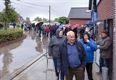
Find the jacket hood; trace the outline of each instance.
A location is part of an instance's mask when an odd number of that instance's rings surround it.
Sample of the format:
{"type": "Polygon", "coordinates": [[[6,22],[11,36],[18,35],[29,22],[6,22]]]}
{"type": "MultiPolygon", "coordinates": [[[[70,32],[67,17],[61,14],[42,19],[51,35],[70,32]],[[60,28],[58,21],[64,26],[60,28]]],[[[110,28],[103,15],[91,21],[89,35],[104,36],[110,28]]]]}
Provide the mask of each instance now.
{"type": "Polygon", "coordinates": [[[56,37],[59,37],[59,32],[63,30],[60,29],[57,29],[56,32],[56,37]]]}

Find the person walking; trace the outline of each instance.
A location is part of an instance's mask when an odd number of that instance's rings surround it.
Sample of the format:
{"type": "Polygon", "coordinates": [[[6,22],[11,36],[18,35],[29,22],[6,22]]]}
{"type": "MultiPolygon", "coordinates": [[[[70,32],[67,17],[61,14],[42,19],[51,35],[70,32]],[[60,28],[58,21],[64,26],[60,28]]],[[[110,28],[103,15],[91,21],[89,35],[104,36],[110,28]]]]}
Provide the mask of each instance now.
{"type": "Polygon", "coordinates": [[[108,36],[108,32],[104,30],[101,32],[101,40],[100,40],[97,42],[98,46],[99,44],[98,49],[100,49],[100,71],[102,74],[102,69],[103,67],[107,68],[108,71],[106,77],[109,77],[106,79],[110,80],[112,80],[112,52],[113,54],[112,49],[112,41],[110,37],[108,36]],[[110,79],[108,79],[108,78],[109,78],[110,79]]]}
{"type": "Polygon", "coordinates": [[[93,69],[92,64],[93,66],[94,55],[94,51],[96,51],[97,47],[97,45],[95,41],[91,38],[90,37],[90,33],[89,35],[86,31],[83,35],[81,40],[80,41],[82,44],[85,50],[86,54],[86,69],[88,77],[89,80],[93,80],[92,69],[93,69]]]}
{"type": "Polygon", "coordinates": [[[14,29],[16,27],[16,23],[14,22],[12,24],[14,29]]]}
{"type": "Polygon", "coordinates": [[[66,39],[62,44],[59,51],[60,51],[61,61],[61,74],[65,74],[64,75],[66,78],[66,80],[73,80],[73,76],[75,76],[76,80],[84,80],[84,75],[85,61],[86,60],[85,57],[86,59],[85,51],[82,45],[79,41],[77,41],[75,37],[75,33],[72,31],[70,31],[66,33],[67,37],[66,39]]]}
{"type": "Polygon", "coordinates": [[[42,29],[43,22],[40,22],[36,24],[36,32],[38,33],[39,31],[39,37],[41,37],[42,29]]]}
{"type": "Polygon", "coordinates": [[[45,35],[46,36],[48,37],[48,35],[50,31],[50,26],[49,25],[45,25],[44,29],[45,35]]]}
{"type": "MultiPolygon", "coordinates": [[[[60,46],[63,42],[65,39],[65,37],[63,35],[63,30],[58,29],[56,32],[56,36],[52,36],[51,40],[50,40],[48,48],[48,52],[49,56],[52,56],[54,64],[56,76],[57,76],[57,80],[59,80],[59,76],[61,68],[61,62],[59,50],[60,46]]],[[[61,76],[61,80],[64,80],[62,74],[61,76]]]]}

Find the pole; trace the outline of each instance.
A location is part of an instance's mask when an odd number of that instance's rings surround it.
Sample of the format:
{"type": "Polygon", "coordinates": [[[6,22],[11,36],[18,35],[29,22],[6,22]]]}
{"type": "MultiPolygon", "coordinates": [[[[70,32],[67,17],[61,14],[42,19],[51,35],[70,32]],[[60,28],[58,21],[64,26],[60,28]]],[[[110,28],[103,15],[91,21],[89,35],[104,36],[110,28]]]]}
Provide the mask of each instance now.
{"type": "Polygon", "coordinates": [[[93,3],[92,9],[91,16],[93,24],[93,28],[94,38],[96,33],[96,28],[97,16],[97,4],[96,0],[93,0],[92,5],[93,3]]]}
{"type": "Polygon", "coordinates": [[[50,27],[51,19],[51,6],[49,4],[49,25],[50,27]]]}
{"type": "MultiPolygon", "coordinates": [[[[49,29],[51,26],[50,27],[51,20],[51,6],[49,4],[49,29]]],[[[51,33],[50,34],[51,36],[51,33]]],[[[48,35],[49,35],[49,34],[48,33],[48,35]]]]}

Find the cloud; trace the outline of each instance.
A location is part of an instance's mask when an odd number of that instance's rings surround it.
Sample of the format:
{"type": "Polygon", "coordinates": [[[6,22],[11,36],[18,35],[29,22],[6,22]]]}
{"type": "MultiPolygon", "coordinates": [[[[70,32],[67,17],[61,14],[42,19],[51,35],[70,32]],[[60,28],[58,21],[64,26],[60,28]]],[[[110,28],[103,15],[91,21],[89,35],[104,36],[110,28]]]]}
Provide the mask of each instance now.
{"type": "MultiPolygon", "coordinates": [[[[48,18],[49,10],[49,5],[51,5],[51,17],[53,18],[61,16],[68,16],[69,12],[72,6],[73,7],[80,7],[84,6],[82,7],[88,6],[88,1],[90,0],[22,0],[18,1],[16,0],[11,0],[12,4],[12,5],[16,10],[19,14],[21,14],[24,18],[29,17],[31,17],[31,19],[37,16],[46,16],[44,17],[48,18]]],[[[3,1],[0,1],[0,10],[2,10],[4,8],[3,1]]]]}

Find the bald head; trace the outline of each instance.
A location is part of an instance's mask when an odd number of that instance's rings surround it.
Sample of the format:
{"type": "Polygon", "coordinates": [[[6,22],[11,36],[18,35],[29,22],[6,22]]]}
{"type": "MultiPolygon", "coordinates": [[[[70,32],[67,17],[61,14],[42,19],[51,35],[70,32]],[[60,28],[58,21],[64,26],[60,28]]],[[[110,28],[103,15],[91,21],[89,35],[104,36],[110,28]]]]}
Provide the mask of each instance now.
{"type": "Polygon", "coordinates": [[[68,33],[67,31],[67,39],[68,43],[73,44],[75,41],[75,33],[73,31],[69,31],[68,33]]]}

